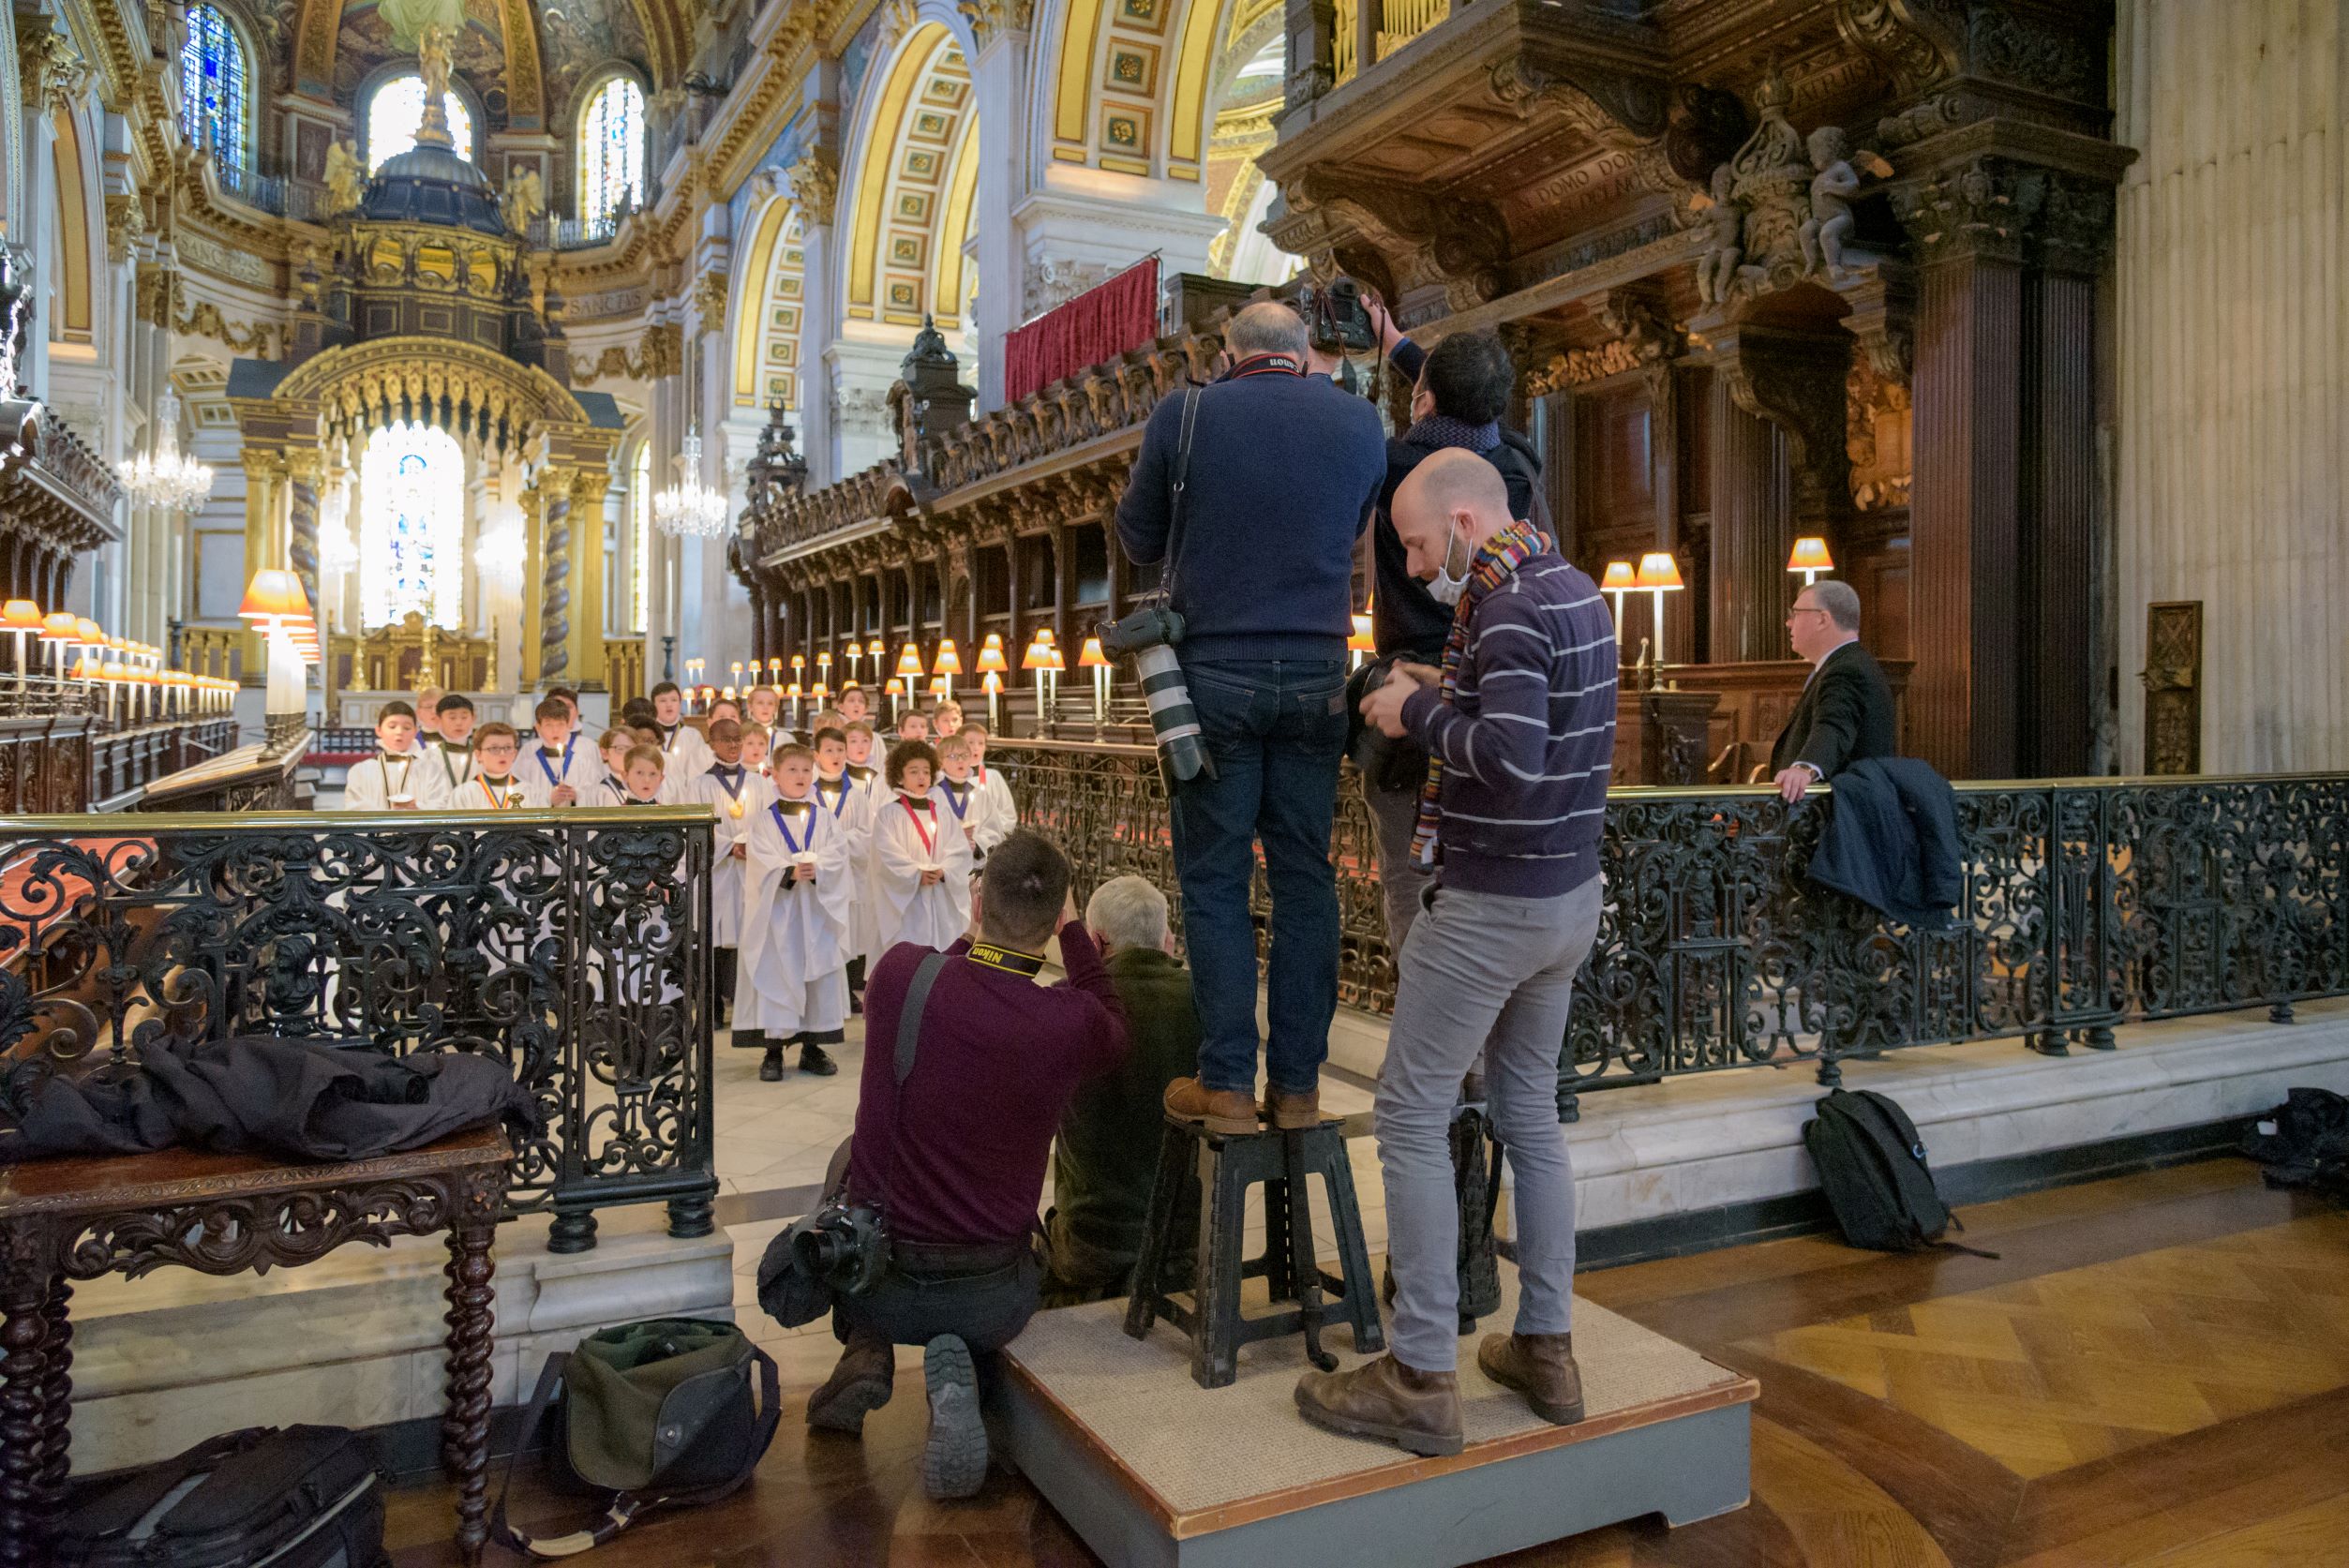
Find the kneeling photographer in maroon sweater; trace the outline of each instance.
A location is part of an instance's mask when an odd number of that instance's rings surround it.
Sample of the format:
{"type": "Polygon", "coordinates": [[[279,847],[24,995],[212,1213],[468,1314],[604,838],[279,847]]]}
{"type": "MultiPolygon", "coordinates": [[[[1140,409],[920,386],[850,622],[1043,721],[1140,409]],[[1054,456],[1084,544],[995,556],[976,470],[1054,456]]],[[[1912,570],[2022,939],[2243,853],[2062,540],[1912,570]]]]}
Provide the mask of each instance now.
{"type": "Polygon", "coordinates": [[[988,1440],[980,1416],[974,1356],[988,1357],[1016,1337],[1039,1306],[1038,1214],[1053,1138],[1080,1083],[1114,1068],[1129,1050],[1125,1015],[1100,954],[1070,900],[1070,862],[1048,836],[1021,829],[990,852],[974,898],[979,933],[942,952],[899,944],[875,964],[865,993],[866,1050],[844,1190],[848,1211],[878,1215],[887,1266],[852,1286],[834,1281],[834,1329],[846,1346],[832,1377],[809,1401],[810,1425],[857,1435],[866,1414],[891,1397],[895,1344],[924,1345],[931,1424],[923,1477],[933,1498],[968,1497],[985,1479],[988,1440]],[[1048,988],[1034,983],[1055,929],[1068,983],[1048,988]]]}

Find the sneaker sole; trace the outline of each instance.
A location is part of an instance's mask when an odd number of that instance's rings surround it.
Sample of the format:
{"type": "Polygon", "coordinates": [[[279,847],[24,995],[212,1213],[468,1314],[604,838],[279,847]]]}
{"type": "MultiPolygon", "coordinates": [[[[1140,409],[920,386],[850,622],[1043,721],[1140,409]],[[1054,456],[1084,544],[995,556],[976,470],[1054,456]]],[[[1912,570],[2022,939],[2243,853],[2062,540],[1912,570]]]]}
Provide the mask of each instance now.
{"type": "Polygon", "coordinates": [[[1309,1423],[1338,1435],[1376,1439],[1390,1442],[1415,1456],[1432,1457],[1459,1456],[1464,1448],[1464,1436],[1429,1433],[1422,1430],[1360,1421],[1341,1416],[1309,1402],[1300,1390],[1296,1401],[1300,1412],[1309,1423]]]}
{"type": "Polygon", "coordinates": [[[924,1377],[929,1403],[929,1433],[922,1464],[925,1493],[935,1501],[963,1500],[977,1494],[985,1481],[989,1460],[988,1438],[980,1407],[974,1363],[968,1346],[958,1337],[943,1336],[930,1341],[924,1348],[924,1377]]]}
{"type": "Polygon", "coordinates": [[[877,1378],[866,1378],[850,1383],[820,1406],[812,1401],[806,1412],[806,1424],[813,1428],[860,1436],[866,1415],[889,1403],[892,1391],[891,1381],[877,1378]]]}

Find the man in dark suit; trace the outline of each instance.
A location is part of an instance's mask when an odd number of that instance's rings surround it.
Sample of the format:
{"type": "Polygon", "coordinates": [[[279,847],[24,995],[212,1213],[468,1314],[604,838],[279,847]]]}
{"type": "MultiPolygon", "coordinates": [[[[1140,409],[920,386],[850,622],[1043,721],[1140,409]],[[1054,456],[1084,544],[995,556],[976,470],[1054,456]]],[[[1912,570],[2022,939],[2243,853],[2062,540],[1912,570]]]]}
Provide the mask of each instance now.
{"type": "Polygon", "coordinates": [[[1805,588],[1798,596],[1787,620],[1793,650],[1815,666],[1805,688],[1773,747],[1771,763],[1774,783],[1787,802],[1800,801],[1813,782],[1829,778],[1855,760],[1893,756],[1897,746],[1893,698],[1879,665],[1859,643],[1860,600],[1849,584],[1831,578],[1805,588]]]}

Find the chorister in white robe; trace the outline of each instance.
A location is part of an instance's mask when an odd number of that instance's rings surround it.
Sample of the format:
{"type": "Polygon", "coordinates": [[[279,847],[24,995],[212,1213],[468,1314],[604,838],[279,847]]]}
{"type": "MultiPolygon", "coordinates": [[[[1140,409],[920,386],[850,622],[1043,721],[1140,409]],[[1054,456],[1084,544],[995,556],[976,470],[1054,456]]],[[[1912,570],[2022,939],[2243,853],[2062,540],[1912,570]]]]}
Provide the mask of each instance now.
{"type": "Polygon", "coordinates": [[[943,807],[928,798],[916,802],[895,793],[876,805],[872,829],[871,881],[876,935],[867,959],[875,962],[893,946],[905,942],[942,950],[963,936],[969,923],[969,880],[974,863],[970,846],[943,807]],[[945,875],[935,884],[922,885],[920,874],[926,869],[941,870],[945,875]]]}
{"type": "Polygon", "coordinates": [[[665,780],[696,778],[715,760],[701,732],[693,726],[681,722],[674,729],[664,733],[659,743],[665,761],[665,780]]]}
{"type": "Polygon", "coordinates": [[[687,781],[680,802],[707,806],[715,816],[711,900],[713,946],[739,948],[746,860],[734,856],[733,845],[748,841],[753,818],[776,798],[771,783],[741,766],[727,768],[715,764],[697,779],[687,781]]]}
{"type": "Polygon", "coordinates": [[[458,799],[464,786],[473,776],[476,765],[474,756],[468,746],[441,742],[430,746],[423,759],[420,770],[429,778],[436,796],[436,809],[459,809],[458,799]]]}
{"type": "Polygon", "coordinates": [[[554,789],[567,784],[576,793],[575,804],[591,804],[594,784],[603,768],[591,745],[574,744],[556,754],[548,754],[541,744],[533,741],[523,750],[514,771],[521,784],[527,803],[532,809],[550,809],[554,789]]]}
{"type": "Polygon", "coordinates": [[[970,846],[972,863],[971,872],[975,877],[984,858],[984,847],[978,843],[978,831],[985,823],[980,789],[975,780],[967,777],[959,784],[942,776],[932,788],[930,798],[937,807],[940,820],[948,831],[959,833],[970,846]]]}
{"type": "Polygon", "coordinates": [[[490,813],[526,809],[527,799],[518,776],[511,775],[502,781],[491,779],[487,774],[477,769],[470,779],[447,799],[441,809],[457,812],[490,813]]]}
{"type": "Polygon", "coordinates": [[[853,889],[852,925],[846,955],[850,961],[875,951],[877,931],[871,884],[871,829],[877,805],[887,794],[876,776],[868,769],[860,779],[856,769],[847,769],[837,782],[817,777],[814,786],[816,799],[827,803],[848,837],[853,889]]]}
{"type": "Polygon", "coordinates": [[[581,792],[582,801],[599,808],[624,805],[630,798],[624,780],[606,770],[595,783],[581,792]]]}
{"type": "Polygon", "coordinates": [[[977,829],[977,844],[982,853],[1001,844],[1018,826],[1017,810],[1007,781],[1000,769],[981,765],[973,770],[972,778],[981,796],[980,804],[973,809],[981,815],[977,829]]]}
{"type": "Polygon", "coordinates": [[[342,809],[353,811],[380,811],[392,809],[392,800],[403,795],[412,798],[418,810],[439,810],[440,794],[435,788],[429,762],[415,756],[388,757],[380,753],[354,765],[347,771],[342,809]]]}
{"type": "Polygon", "coordinates": [[[741,936],[733,1026],[737,1032],[756,1031],[774,1043],[804,1032],[825,1033],[842,1029],[850,1004],[845,978],[852,877],[848,837],[815,802],[787,802],[771,796],[750,818],[741,904],[741,936]],[[802,857],[813,857],[815,880],[794,884],[786,880],[802,857]]]}

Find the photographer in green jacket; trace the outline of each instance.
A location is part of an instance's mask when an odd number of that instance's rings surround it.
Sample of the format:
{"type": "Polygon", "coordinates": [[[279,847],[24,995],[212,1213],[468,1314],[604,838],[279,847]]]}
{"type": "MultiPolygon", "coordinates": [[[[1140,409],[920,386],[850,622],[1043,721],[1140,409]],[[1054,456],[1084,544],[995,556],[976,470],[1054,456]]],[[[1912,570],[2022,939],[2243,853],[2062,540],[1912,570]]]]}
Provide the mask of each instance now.
{"type": "MultiPolygon", "coordinates": [[[[1046,1219],[1052,1262],[1040,1292],[1044,1307],[1124,1297],[1138,1257],[1163,1126],[1162,1096],[1168,1083],[1193,1072],[1202,1033],[1192,1003],[1190,973],[1172,953],[1168,899],[1140,875],[1124,875],[1101,884],[1085,906],[1085,924],[1104,955],[1104,966],[1126,1011],[1130,1050],[1120,1067],[1081,1087],[1061,1122],[1053,1155],[1054,1208],[1046,1219]]],[[[1177,1217],[1177,1234],[1196,1226],[1196,1192],[1177,1217]]]]}

